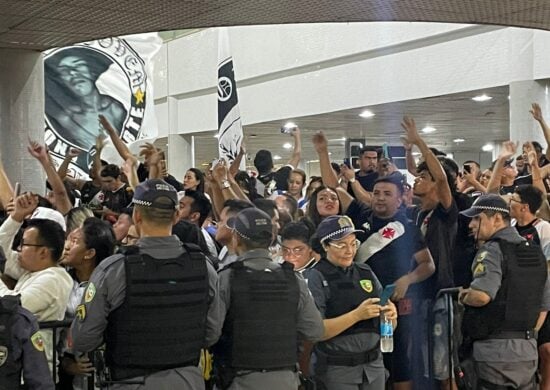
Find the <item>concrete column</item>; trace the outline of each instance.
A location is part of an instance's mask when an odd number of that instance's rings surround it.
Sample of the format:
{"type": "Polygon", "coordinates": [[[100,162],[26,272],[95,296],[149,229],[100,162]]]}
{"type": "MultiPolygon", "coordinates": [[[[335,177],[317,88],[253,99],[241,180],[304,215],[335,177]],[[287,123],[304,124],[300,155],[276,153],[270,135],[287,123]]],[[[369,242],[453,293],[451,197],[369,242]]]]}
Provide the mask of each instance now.
{"type": "Polygon", "coordinates": [[[178,125],[178,100],[172,97],[168,97],[168,142],[167,146],[168,154],[168,171],[178,180],[182,182],[186,171],[190,168],[194,166],[195,162],[194,143],[194,138],[192,135],[182,134],[178,134],[179,130],[178,125]]]}
{"type": "MultiPolygon", "coordinates": [[[[547,147],[546,142],[542,131],[538,123],[532,117],[529,111],[533,102],[537,102],[541,106],[543,114],[547,121],[550,121],[550,100],[548,94],[548,81],[540,81],[529,80],[525,81],[510,82],[509,86],[509,93],[510,139],[522,143],[526,141],[539,141],[545,151],[547,147]]],[[[494,150],[498,153],[498,147],[494,150]]]]}
{"type": "Polygon", "coordinates": [[[22,191],[32,191],[44,195],[46,177],[39,163],[27,152],[28,138],[41,142],[44,140],[44,83],[43,58],[41,53],[29,50],[0,49],[0,149],[1,157],[8,175],[13,183],[20,181],[22,191]]]}

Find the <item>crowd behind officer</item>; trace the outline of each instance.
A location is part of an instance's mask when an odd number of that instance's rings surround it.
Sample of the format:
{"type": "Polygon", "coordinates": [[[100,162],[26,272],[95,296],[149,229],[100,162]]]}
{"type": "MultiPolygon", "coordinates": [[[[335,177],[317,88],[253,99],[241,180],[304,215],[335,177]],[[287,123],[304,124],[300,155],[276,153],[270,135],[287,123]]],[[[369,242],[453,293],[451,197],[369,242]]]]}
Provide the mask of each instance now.
{"type": "MultiPolygon", "coordinates": [[[[21,295],[21,304],[41,322],[74,317],[72,347],[79,374],[95,372],[97,385],[133,389],[203,388],[212,374],[220,387],[236,389],[297,389],[299,373],[327,390],[351,389],[416,389],[455,388],[451,367],[457,369],[456,349],[461,335],[454,331],[451,351],[447,350],[446,330],[458,329],[446,321],[455,307],[437,296],[438,290],[449,287],[466,288],[460,296],[467,310],[462,329],[470,342],[481,385],[490,388],[531,386],[538,363],[542,390],[550,389],[550,363],[545,325],[541,330],[539,351],[533,338],[543,322],[548,308],[544,257],[535,256],[541,245],[547,253],[547,221],[550,217],[546,186],[550,167],[540,145],[527,142],[518,154],[518,144],[506,141],[491,168],[470,160],[462,167],[427,144],[410,117],[403,121],[408,174],[416,177],[412,186],[388,156],[369,144],[360,151],[359,168],[330,161],[329,140],[319,131],[311,140],[320,160],[321,177],[309,177],[299,169],[302,132],[296,128],[290,132],[295,141],[290,164],[276,171],[269,151],[263,150],[256,155],[262,188],[248,172],[237,169],[246,154],[244,145],[233,164],[221,159],[205,172],[191,166],[181,181],[168,173],[164,153],[151,144],[142,145],[140,156],[134,156],[105,118],[100,120],[125,164],[120,168],[100,159],[104,144],[98,139],[90,185],[67,178],[67,168],[77,153],[70,152],[57,173],[44,144],[30,141],[29,152],[45,171],[51,191],[46,194],[16,193],[0,162],[0,201],[5,212],[0,231],[0,244],[7,257],[0,284],[0,296],[21,295]],[[86,207],[94,208],[110,238],[96,238],[110,248],[102,261],[97,255],[101,246],[76,237],[90,211],[86,207]],[[400,315],[392,352],[380,353],[378,323],[380,312],[394,320],[400,315]],[[500,328],[480,336],[470,314],[495,311],[504,315],[500,328]],[[458,212],[472,206],[478,212],[487,192],[507,194],[508,200],[489,199],[499,210],[485,210],[471,221],[458,212]],[[209,358],[198,368],[199,357],[213,344],[215,372],[209,372],[209,358]],[[377,303],[382,290],[395,283],[392,299],[385,306],[377,303]],[[525,312],[524,322],[508,323],[510,310],[525,312]],[[520,247],[517,257],[501,255],[501,245],[520,247]],[[113,232],[107,223],[114,224],[118,251],[111,257],[113,232]],[[511,288],[533,294],[503,294],[511,288]],[[413,159],[413,148],[420,150],[420,160],[413,159]],[[64,239],[67,252],[59,266],[64,239]],[[533,268],[522,267],[524,260],[533,261],[533,268]],[[96,356],[93,368],[85,354],[96,356]],[[474,259],[474,238],[480,248],[474,259]],[[495,362],[493,353],[505,350],[495,362]],[[523,176],[518,175],[513,162],[521,168],[523,176]],[[502,369],[513,361],[515,369],[502,369]],[[388,382],[383,360],[391,375],[388,382]],[[79,199],[85,208],[76,209],[79,199]],[[468,222],[474,235],[468,235],[468,222]]],[[[35,346],[43,347],[54,370],[52,332],[42,331],[35,346]]],[[[549,132],[538,105],[530,111],[545,133],[549,132]]],[[[38,367],[39,355],[29,354],[38,367]]]]}

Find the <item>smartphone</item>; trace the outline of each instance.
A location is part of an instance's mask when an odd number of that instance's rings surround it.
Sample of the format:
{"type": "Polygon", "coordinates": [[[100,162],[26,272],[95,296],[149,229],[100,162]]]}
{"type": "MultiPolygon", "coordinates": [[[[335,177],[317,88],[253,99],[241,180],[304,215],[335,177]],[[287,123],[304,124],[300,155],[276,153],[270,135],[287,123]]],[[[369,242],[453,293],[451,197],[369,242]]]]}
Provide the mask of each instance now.
{"type": "Polygon", "coordinates": [[[350,159],[348,158],[344,158],[343,160],[343,164],[347,166],[349,168],[351,168],[350,159]]]}
{"type": "Polygon", "coordinates": [[[396,286],[394,285],[396,284],[388,284],[390,285],[386,285],[380,297],[380,303],[378,303],[382,306],[385,306],[390,298],[393,294],[396,286]]]}
{"type": "Polygon", "coordinates": [[[471,173],[471,166],[466,164],[466,165],[463,166],[464,171],[469,174],[471,173]]]}
{"type": "Polygon", "coordinates": [[[386,159],[390,159],[388,147],[387,143],[385,143],[382,145],[383,153],[383,157],[386,159]]]}
{"type": "Polygon", "coordinates": [[[292,134],[292,133],[297,127],[297,125],[291,122],[289,122],[280,128],[281,133],[286,134],[292,134]]]}
{"type": "Polygon", "coordinates": [[[13,197],[15,198],[19,196],[21,191],[21,187],[19,182],[16,182],[15,184],[13,197]]]}

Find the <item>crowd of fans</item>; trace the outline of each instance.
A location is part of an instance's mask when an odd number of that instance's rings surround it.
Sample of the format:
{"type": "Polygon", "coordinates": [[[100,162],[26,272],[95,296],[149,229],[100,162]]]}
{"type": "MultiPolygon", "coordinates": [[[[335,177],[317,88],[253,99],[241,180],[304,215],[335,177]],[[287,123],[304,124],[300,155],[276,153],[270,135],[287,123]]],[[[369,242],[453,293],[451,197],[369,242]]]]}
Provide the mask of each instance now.
{"type": "MultiPolygon", "coordinates": [[[[395,330],[393,352],[384,354],[382,367],[374,364],[375,359],[361,361],[359,373],[348,370],[330,373],[319,371],[323,361],[330,366],[331,353],[350,344],[377,345],[378,339],[364,341],[344,328],[316,343],[304,343],[300,348],[300,368],[305,377],[317,375],[329,390],[339,383],[379,383],[382,389],[386,381],[396,389],[427,389],[435,383],[442,388],[454,388],[447,352],[440,352],[447,346],[447,313],[450,309],[437,293],[441,290],[455,287],[468,288],[476,273],[483,272],[475,263],[478,241],[469,228],[469,219],[460,213],[482,195],[492,193],[501,195],[509,206],[513,224],[521,236],[540,246],[546,258],[550,260],[550,210],[547,194],[550,189],[550,149],[529,140],[520,146],[512,141],[504,142],[497,158],[490,167],[481,167],[477,161],[466,161],[461,165],[437,150],[429,147],[420,135],[412,118],[405,117],[402,123],[408,172],[415,177],[412,184],[379,149],[367,146],[361,149],[357,168],[331,161],[327,139],[322,132],[317,132],[311,141],[319,158],[321,175],[307,178],[305,172],[298,168],[301,157],[301,134],[298,128],[293,130],[294,145],[292,157],[286,165],[276,170],[269,150],[258,150],[254,159],[257,175],[238,169],[246,153],[243,147],[236,160],[230,164],[222,159],[205,171],[189,167],[181,181],[169,174],[164,153],[151,144],[143,145],[139,156],[134,156],[108,121],[102,116],[100,121],[124,162],[121,167],[101,159],[104,140],[98,139],[88,181],[68,177],[68,166],[79,153],[72,149],[56,170],[44,144],[30,141],[28,152],[39,161],[47,176],[48,194],[14,193],[15,178],[8,178],[0,162],[0,199],[5,214],[0,230],[0,245],[6,256],[0,287],[0,295],[21,295],[21,305],[43,322],[78,316],[80,301],[89,299],[88,282],[97,265],[121,248],[139,243],[140,238],[133,221],[133,194],[138,185],[148,179],[162,179],[178,191],[179,206],[172,230],[181,242],[197,244],[218,273],[239,259],[232,220],[246,209],[259,209],[269,216],[273,230],[269,250],[273,262],[289,262],[305,279],[327,330],[333,309],[329,299],[345,299],[332,290],[333,298],[327,296],[325,276],[327,272],[326,259],[344,269],[351,267],[348,258],[353,259],[354,269],[362,279],[365,272],[372,272],[375,292],[392,283],[396,286],[388,305],[381,306],[373,299],[363,309],[364,319],[378,317],[381,312],[395,313],[398,325],[395,330]],[[413,156],[413,147],[422,154],[418,163],[413,156]],[[330,230],[340,225],[340,234],[330,230]]],[[[88,357],[73,350],[70,332],[65,332],[60,346],[53,346],[51,332],[42,331],[51,371],[58,365],[61,388],[83,389],[94,368],[88,357]],[[61,350],[60,360],[55,363],[50,355],[55,347],[61,350]]],[[[546,309],[539,322],[538,350],[540,361],[538,369],[542,389],[550,389],[550,326],[544,318],[546,309]]],[[[533,104],[531,114],[540,125],[546,140],[550,142],[550,131],[537,104],[533,104]]]]}

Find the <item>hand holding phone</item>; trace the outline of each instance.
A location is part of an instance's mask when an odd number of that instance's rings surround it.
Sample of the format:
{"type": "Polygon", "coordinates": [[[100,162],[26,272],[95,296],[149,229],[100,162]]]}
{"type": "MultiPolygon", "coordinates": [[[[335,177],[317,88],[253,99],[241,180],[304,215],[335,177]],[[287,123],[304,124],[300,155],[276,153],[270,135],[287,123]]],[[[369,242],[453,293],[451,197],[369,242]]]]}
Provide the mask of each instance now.
{"type": "Polygon", "coordinates": [[[463,167],[464,171],[465,172],[469,174],[471,174],[471,166],[467,164],[466,163],[463,167]]]}
{"type": "Polygon", "coordinates": [[[16,182],[15,184],[13,196],[14,199],[18,197],[19,196],[21,191],[21,187],[19,182],[16,182]]]}

